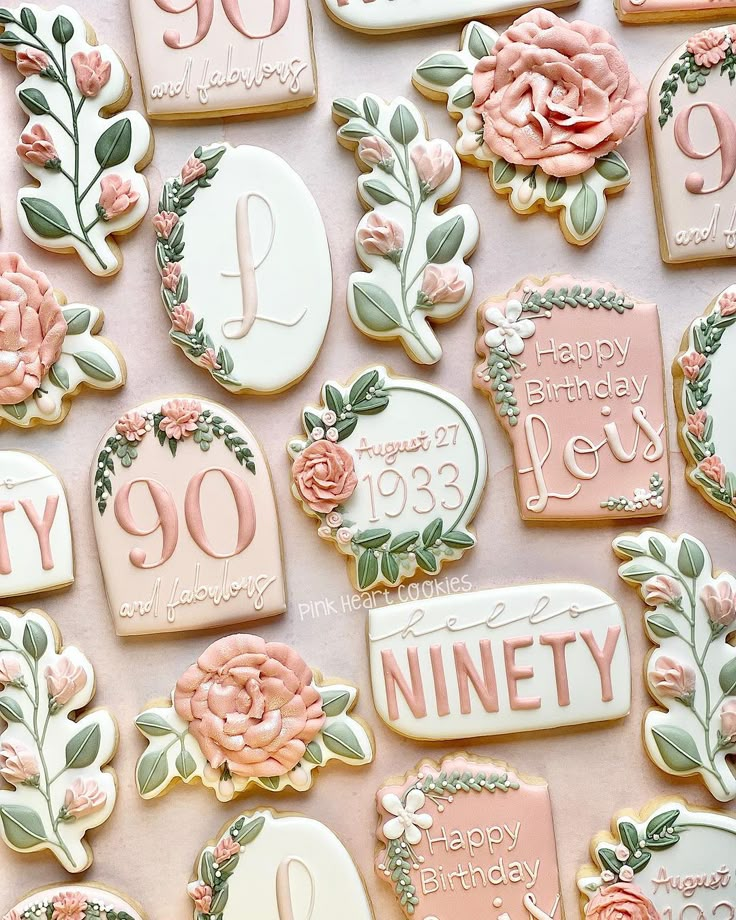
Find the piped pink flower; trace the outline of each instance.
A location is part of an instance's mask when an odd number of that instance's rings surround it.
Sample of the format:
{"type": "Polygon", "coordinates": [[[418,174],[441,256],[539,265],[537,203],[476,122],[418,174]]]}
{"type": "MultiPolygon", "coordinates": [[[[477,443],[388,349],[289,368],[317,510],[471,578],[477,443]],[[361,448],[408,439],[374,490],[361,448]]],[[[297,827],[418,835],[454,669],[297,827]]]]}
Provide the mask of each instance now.
{"type": "Polygon", "coordinates": [[[240,852],[240,844],[228,835],[220,840],[214,851],[214,860],[219,865],[240,852]]]}
{"type": "Polygon", "coordinates": [[[721,726],[721,732],[725,740],[729,743],[736,743],[736,698],[731,698],[726,701],[722,707],[720,712],[721,726]]]}
{"type": "Polygon", "coordinates": [[[12,740],[5,740],[0,745],[0,775],[8,782],[16,786],[20,784],[35,781],[40,773],[40,766],[33,751],[27,746],[21,742],[12,740]]]}
{"type": "Polygon", "coordinates": [[[196,400],[180,399],[173,399],[164,404],[161,409],[162,418],[159,424],[160,430],[164,432],[168,438],[179,440],[190,436],[197,428],[197,424],[202,411],[202,404],[196,400]]]}
{"type": "Polygon", "coordinates": [[[695,381],[699,376],[700,372],[706,361],[704,355],[693,351],[682,356],[680,363],[685,377],[691,381],[695,381]]]}
{"type": "Polygon", "coordinates": [[[111,76],[111,62],[103,60],[101,53],[97,50],[93,50],[88,54],[82,51],[72,55],[72,64],[74,69],[77,86],[82,94],[87,98],[96,97],[109,81],[111,76]]]}
{"type": "Polygon", "coordinates": [[[695,689],[695,672],[690,666],[662,654],[657,660],[655,669],[648,675],[652,686],[658,691],[661,696],[670,697],[678,699],[686,699],[691,696],[695,689]]]}
{"type": "Polygon", "coordinates": [[[367,253],[389,257],[396,258],[404,246],[404,233],[402,227],[394,221],[384,217],[379,213],[373,211],[368,216],[364,225],[357,232],[358,241],[367,253]]]}
{"type": "Polygon", "coordinates": [[[687,51],[694,56],[696,64],[703,67],[712,67],[724,59],[726,55],[727,37],[725,32],[713,29],[702,31],[688,40],[686,46],[687,51]]]}
{"type": "Polygon", "coordinates": [[[707,478],[723,487],[725,483],[726,470],[724,464],[718,456],[711,456],[704,459],[699,463],[698,468],[707,478]]]}
{"type": "Polygon", "coordinates": [[[88,678],[84,669],[74,663],[67,655],[62,655],[44,670],[44,674],[46,678],[48,693],[51,700],[58,706],[64,706],[81,690],[86,686],[88,678]]]}
{"type": "Polygon", "coordinates": [[[714,626],[723,627],[732,625],[736,619],[736,601],[733,588],[726,578],[721,578],[717,583],[706,585],[701,592],[700,598],[708,614],[709,619],[714,626]]]}
{"type": "Polygon", "coordinates": [[[115,427],[118,434],[122,435],[125,440],[131,443],[139,442],[146,434],[146,418],[137,411],[132,411],[122,416],[117,422],[115,427]]]}
{"type": "Polygon", "coordinates": [[[656,606],[660,604],[676,605],[680,600],[682,596],[682,589],[679,583],[675,579],[665,575],[658,575],[653,578],[648,580],[643,586],[643,596],[646,603],[651,606],[656,606]]]}
{"type": "Polygon", "coordinates": [[[448,143],[442,140],[432,140],[425,144],[416,144],[410,154],[420,180],[423,195],[436,189],[449,179],[453,172],[454,166],[454,159],[452,150],[448,143]]]}
{"type": "Polygon", "coordinates": [[[53,905],[52,920],[85,920],[88,904],[86,896],[82,890],[71,890],[57,893],[53,899],[53,905]]]}
{"type": "Polygon", "coordinates": [[[16,148],[17,154],[23,159],[36,165],[44,167],[48,164],[55,165],[59,164],[60,160],[51,135],[41,124],[33,124],[28,131],[22,133],[20,141],[16,148]]]}
{"type": "Polygon", "coordinates": [[[208,914],[212,903],[212,890],[210,886],[202,884],[194,887],[190,890],[190,896],[194,902],[195,909],[200,913],[208,914]]]}
{"type": "Polygon", "coordinates": [[[178,215],[172,212],[165,211],[161,211],[154,216],[152,223],[159,237],[163,239],[168,239],[179,220],[178,215]]]}
{"type": "Polygon", "coordinates": [[[28,48],[23,50],[18,51],[16,55],[16,63],[18,71],[25,77],[39,74],[44,71],[49,67],[50,63],[48,56],[43,52],[37,49],[32,48],[28,48]]]}
{"type": "Polygon", "coordinates": [[[466,291],[466,284],[459,276],[459,272],[456,267],[449,265],[443,265],[429,264],[424,272],[420,292],[420,302],[425,305],[432,305],[438,303],[455,303],[461,300],[466,291]]]}
{"type": "Polygon", "coordinates": [[[85,816],[103,807],[108,799],[105,792],[101,790],[95,780],[78,777],[66,791],[64,801],[64,810],[69,817],[78,818],[85,816]]]}
{"type": "Polygon", "coordinates": [[[192,156],[183,167],[181,173],[181,181],[182,185],[188,184],[200,178],[206,174],[206,166],[201,160],[196,157],[192,156]]]}
{"type": "Polygon", "coordinates": [[[365,164],[370,166],[377,165],[384,169],[389,169],[393,161],[393,151],[386,141],[377,136],[368,136],[360,140],[358,147],[358,156],[365,164]]]}
{"type": "Polygon", "coordinates": [[[138,202],[140,196],[132,187],[130,180],[123,180],[120,176],[113,174],[104,177],[101,181],[101,192],[97,209],[103,221],[109,221],[126,213],[138,202]]]}
{"type": "Polygon", "coordinates": [[[189,333],[193,327],[194,321],[194,314],[186,304],[177,304],[173,309],[171,315],[171,322],[174,329],[185,333],[189,333]]]}
{"type": "Polygon", "coordinates": [[[698,439],[702,439],[704,435],[707,418],[706,410],[700,409],[687,416],[686,421],[688,432],[698,439]]]}
{"type": "Polygon", "coordinates": [[[181,276],[182,270],[180,263],[167,263],[164,267],[162,274],[162,283],[165,288],[173,292],[177,290],[181,276]]]}
{"type": "Polygon", "coordinates": [[[722,317],[727,317],[736,313],[736,291],[729,289],[720,298],[718,302],[718,306],[722,317]]]}
{"type": "Polygon", "coordinates": [[[207,348],[205,352],[202,354],[200,359],[203,366],[213,371],[218,371],[222,367],[217,358],[216,353],[213,348],[207,348]]]}
{"type": "Polygon", "coordinates": [[[20,678],[22,674],[22,669],[18,660],[14,657],[2,657],[0,660],[0,686],[5,686],[12,684],[20,678]]]}

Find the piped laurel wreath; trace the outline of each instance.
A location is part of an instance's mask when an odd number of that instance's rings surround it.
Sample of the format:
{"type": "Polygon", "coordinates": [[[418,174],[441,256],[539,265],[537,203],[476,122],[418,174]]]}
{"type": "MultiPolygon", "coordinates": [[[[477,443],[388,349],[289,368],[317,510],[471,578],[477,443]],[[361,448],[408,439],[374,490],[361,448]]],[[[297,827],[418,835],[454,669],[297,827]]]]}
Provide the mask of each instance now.
{"type": "Polygon", "coordinates": [[[720,76],[727,75],[731,85],[736,78],[736,47],[730,31],[724,31],[724,56],[720,62],[720,67],[716,64],[698,64],[693,54],[687,50],[680,55],[670,68],[669,74],[661,86],[659,93],[660,107],[659,124],[662,129],[675,112],[672,101],[681,84],[686,86],[690,94],[695,94],[702,88],[713,71],[718,70],[720,76]]]}

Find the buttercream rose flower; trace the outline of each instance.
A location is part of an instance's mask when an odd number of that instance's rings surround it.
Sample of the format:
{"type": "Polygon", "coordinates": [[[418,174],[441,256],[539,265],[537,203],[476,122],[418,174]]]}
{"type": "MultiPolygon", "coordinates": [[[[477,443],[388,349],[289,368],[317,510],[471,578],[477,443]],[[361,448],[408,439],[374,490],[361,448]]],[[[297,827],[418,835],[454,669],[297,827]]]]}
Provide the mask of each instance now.
{"type": "Polygon", "coordinates": [[[454,158],[452,149],[448,143],[442,140],[433,140],[425,144],[416,144],[411,151],[411,158],[414,164],[421,183],[421,188],[424,195],[436,189],[449,179],[453,172],[454,166],[454,158]]]}
{"type": "Polygon", "coordinates": [[[726,470],[724,464],[718,456],[711,456],[704,459],[699,463],[698,468],[707,478],[723,487],[725,483],[726,470]]]}
{"type": "Polygon", "coordinates": [[[43,52],[37,49],[28,47],[30,48],[18,51],[16,55],[16,65],[19,72],[24,76],[30,76],[39,74],[46,70],[50,64],[48,56],[43,52]]]}
{"type": "Polygon", "coordinates": [[[523,340],[533,335],[535,331],[535,325],[533,321],[522,317],[523,305],[519,300],[511,300],[507,303],[505,313],[496,307],[489,307],[485,312],[485,320],[494,327],[485,333],[485,343],[492,348],[498,348],[504,346],[509,355],[517,356],[523,352],[524,346],[523,340]]]}
{"type": "Polygon", "coordinates": [[[691,381],[695,381],[699,376],[700,372],[706,361],[705,356],[697,352],[689,352],[681,357],[680,362],[684,375],[691,381]]]}
{"type": "Polygon", "coordinates": [[[122,416],[115,425],[116,432],[124,437],[127,441],[132,443],[142,440],[146,433],[146,418],[137,411],[132,411],[122,416]]]}
{"type": "Polygon", "coordinates": [[[335,425],[337,418],[336,413],[331,410],[326,410],[322,415],[321,420],[325,428],[329,428],[335,425]]]}
{"type": "Polygon", "coordinates": [[[101,179],[101,192],[97,209],[103,221],[109,221],[126,213],[139,201],[139,193],[133,190],[130,179],[125,181],[118,175],[112,174],[101,179]]]}
{"type": "Polygon", "coordinates": [[[332,528],[337,528],[341,527],[343,521],[343,517],[338,511],[333,511],[326,515],[325,522],[332,528]]]}
{"type": "Polygon", "coordinates": [[[210,886],[202,884],[194,886],[189,892],[190,896],[194,902],[195,909],[201,913],[208,914],[210,910],[212,902],[212,890],[210,886]]]}
{"type": "Polygon", "coordinates": [[[339,438],[339,433],[336,428],[332,427],[327,429],[325,433],[326,439],[333,442],[337,442],[339,438]]]}
{"type": "Polygon", "coordinates": [[[637,885],[624,881],[604,886],[600,888],[586,906],[585,913],[587,920],[661,920],[660,916],[652,902],[637,885]]]}
{"type": "Polygon", "coordinates": [[[398,223],[383,216],[373,210],[367,217],[364,226],[360,227],[357,234],[358,240],[367,253],[385,256],[396,259],[403,248],[404,242],[404,233],[402,228],[398,223]]]}
{"type": "Polygon", "coordinates": [[[696,64],[702,67],[711,67],[723,60],[726,56],[727,36],[726,32],[713,29],[703,31],[687,40],[686,49],[694,57],[696,64]]]}
{"type": "Polygon", "coordinates": [[[634,872],[632,867],[628,865],[623,865],[619,873],[619,877],[622,882],[631,882],[634,877],[634,872]]]}
{"type": "Polygon", "coordinates": [[[649,675],[652,686],[663,696],[679,699],[686,699],[695,691],[695,672],[690,666],[664,655],[657,658],[655,668],[649,675]]]}
{"type": "Polygon", "coordinates": [[[722,707],[720,712],[721,726],[721,732],[724,739],[730,743],[736,742],[736,699],[733,698],[726,701],[722,707]]]}
{"type": "Polygon", "coordinates": [[[267,643],[258,637],[240,634],[222,639],[211,645],[177,682],[174,694],[174,704],[177,714],[189,723],[189,729],[212,767],[218,768],[226,765],[231,774],[249,777],[274,777],[284,775],[296,766],[304,755],[308,743],[315,739],[325,722],[320,694],[312,684],[312,672],[296,651],[280,643],[267,643]]]}
{"type": "Polygon", "coordinates": [[[459,276],[459,271],[455,266],[430,264],[424,271],[420,291],[419,301],[424,305],[432,305],[438,303],[455,303],[461,300],[466,291],[466,283],[459,276]]]}
{"type": "Polygon", "coordinates": [[[310,436],[314,442],[323,439],[325,435],[325,429],[319,426],[315,426],[310,433],[310,436]]]}
{"type": "Polygon", "coordinates": [[[111,76],[111,61],[104,61],[99,50],[92,50],[89,54],[82,52],[75,53],[72,57],[72,64],[74,69],[77,86],[82,94],[89,98],[96,97],[109,81],[111,76]]]}
{"type": "Polygon", "coordinates": [[[91,779],[85,779],[80,777],[75,780],[65,793],[64,804],[65,813],[70,817],[77,818],[85,816],[103,807],[108,799],[105,792],[100,789],[97,782],[91,779]]]}
{"type": "Polygon", "coordinates": [[[40,775],[40,766],[33,751],[27,746],[21,742],[10,740],[5,740],[0,745],[0,776],[12,785],[17,785],[35,780],[40,775]]]}
{"type": "Polygon", "coordinates": [[[201,361],[203,366],[211,370],[216,371],[221,369],[221,365],[213,348],[207,348],[201,356],[201,361]]]}
{"type": "Polygon", "coordinates": [[[67,329],[67,324],[50,283],[43,273],[31,270],[20,256],[10,253],[0,254],[0,405],[12,405],[22,402],[34,393],[59,358],[67,329]]]}
{"type": "Polygon", "coordinates": [[[175,330],[180,331],[185,333],[189,333],[193,327],[194,321],[194,314],[186,304],[179,304],[173,307],[171,315],[172,326],[175,330]]]}
{"type": "Polygon", "coordinates": [[[54,896],[53,905],[52,920],[85,920],[85,917],[88,905],[87,899],[84,892],[78,891],[70,891],[60,892],[54,896]]]}
{"type": "Polygon", "coordinates": [[[321,440],[311,444],[304,449],[294,462],[292,469],[292,477],[300,496],[311,509],[319,513],[328,514],[351,497],[357,485],[353,457],[340,445],[331,441],[321,440]]]}
{"type": "Polygon", "coordinates": [[[20,664],[16,657],[2,657],[0,660],[0,686],[5,686],[12,684],[20,678],[22,674],[22,669],[20,664]]]}
{"type": "Polygon", "coordinates": [[[713,625],[721,627],[729,626],[736,621],[736,602],[733,589],[727,579],[723,578],[714,584],[707,584],[701,592],[700,598],[708,614],[710,620],[713,625]]]}
{"type": "Polygon", "coordinates": [[[358,157],[367,165],[377,165],[385,169],[389,169],[393,162],[393,151],[386,141],[379,137],[375,136],[368,136],[360,140],[358,147],[358,157]]]}
{"type": "Polygon", "coordinates": [[[629,849],[623,844],[619,844],[614,851],[617,859],[621,861],[621,862],[625,862],[629,859],[630,853],[629,849]]]}
{"type": "Polygon", "coordinates": [[[579,175],[594,165],[596,159],[614,150],[634,130],[646,111],[647,101],[645,92],[630,71],[624,56],[608,32],[598,26],[582,21],[568,22],[543,9],[535,9],[516,20],[497,40],[491,55],[480,60],[473,75],[474,110],[483,116],[485,141],[492,152],[515,164],[540,167],[547,174],[560,177],[579,175]]]}
{"type": "Polygon", "coordinates": [[[656,606],[660,604],[676,605],[680,600],[682,596],[682,588],[679,582],[673,578],[667,575],[658,575],[646,581],[643,587],[643,597],[646,603],[651,606],[656,606]]]}
{"type": "Polygon", "coordinates": [[[21,158],[36,165],[53,169],[60,165],[60,160],[51,135],[41,124],[34,124],[26,131],[22,133],[20,142],[16,148],[16,152],[21,158]]]}
{"type": "Polygon", "coordinates": [[[178,215],[172,212],[162,211],[155,215],[152,222],[157,233],[161,238],[165,239],[169,238],[174,228],[179,221],[178,215]]]}
{"type": "Polygon", "coordinates": [[[338,542],[344,545],[348,545],[352,542],[353,532],[348,528],[340,528],[337,532],[336,537],[338,542]]]}
{"type": "Polygon", "coordinates": [[[219,841],[214,851],[214,856],[215,862],[219,865],[239,853],[241,848],[240,844],[229,835],[219,841]]]}
{"type": "Polygon", "coordinates": [[[727,317],[736,313],[736,291],[729,290],[722,295],[718,302],[719,311],[723,317],[727,317]]]}
{"type": "Polygon", "coordinates": [[[687,428],[690,434],[699,439],[702,439],[705,431],[705,426],[707,419],[707,414],[705,410],[700,409],[687,416],[686,421],[687,428]]]}
{"type": "Polygon", "coordinates": [[[62,655],[52,664],[46,667],[44,673],[46,680],[49,697],[57,706],[62,706],[69,702],[87,683],[87,675],[84,669],[76,664],[66,655],[62,655]]]}
{"type": "Polygon", "coordinates": [[[206,166],[201,160],[192,155],[183,167],[181,173],[181,182],[183,186],[198,179],[206,174],[206,166]]]}
{"type": "Polygon", "coordinates": [[[164,404],[161,409],[162,418],[159,424],[159,429],[165,433],[168,438],[179,440],[190,436],[197,428],[197,424],[202,411],[202,404],[196,400],[180,399],[174,399],[164,404]]]}
{"type": "Polygon", "coordinates": [[[162,274],[162,283],[164,288],[173,292],[177,290],[181,276],[182,269],[180,263],[176,262],[174,263],[168,263],[164,266],[162,274]]]}

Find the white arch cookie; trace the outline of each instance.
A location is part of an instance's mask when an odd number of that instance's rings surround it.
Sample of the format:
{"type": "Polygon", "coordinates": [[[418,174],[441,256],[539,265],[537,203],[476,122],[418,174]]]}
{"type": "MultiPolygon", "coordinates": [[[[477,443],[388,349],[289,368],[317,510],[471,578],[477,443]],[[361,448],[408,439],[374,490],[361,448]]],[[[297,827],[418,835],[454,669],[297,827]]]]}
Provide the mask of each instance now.
{"type": "Polygon", "coordinates": [[[244,813],[223,828],[218,840],[205,848],[198,859],[195,877],[187,889],[194,904],[194,920],[209,920],[214,914],[224,920],[231,920],[251,911],[261,920],[298,920],[312,918],[323,920],[373,920],[373,911],[362,879],[351,857],[334,833],[318,821],[295,814],[282,814],[268,810],[244,813]]]}
{"type": "Polygon", "coordinates": [[[0,51],[15,62],[24,79],[17,91],[18,101],[29,119],[16,152],[34,184],[22,188],[18,195],[18,215],[23,231],[36,244],[53,252],[76,252],[91,272],[102,277],[117,273],[123,265],[116,239],[136,228],[148,209],[149,193],[146,180],[139,172],[151,159],[154,141],[148,124],[138,112],[122,110],[131,97],[130,78],[119,56],[107,45],[98,46],[91,26],[74,10],[64,5],[49,11],[27,4],[14,10],[0,9],[0,51]]]}
{"type": "Polygon", "coordinates": [[[109,916],[114,913],[119,920],[147,920],[141,909],[134,901],[106,887],[95,884],[63,884],[36,890],[14,906],[4,915],[3,920],[38,920],[45,917],[74,917],[78,920],[96,920],[101,916],[109,916]]]}
{"type": "Polygon", "coordinates": [[[288,388],[304,376],[316,358],[326,332],[332,301],[332,272],[326,232],[318,206],[301,178],[278,155],[257,147],[218,144],[197,148],[178,176],[165,182],[154,224],[157,233],[156,260],[162,276],[161,297],[172,325],[170,336],[192,362],[206,369],[218,384],[233,393],[274,393],[288,388]]]}
{"type": "Polygon", "coordinates": [[[323,681],[319,672],[313,672],[296,650],[282,643],[268,643],[256,636],[238,633],[212,643],[177,681],[169,701],[154,705],[139,715],[135,724],[148,741],[148,748],[137,763],[136,780],[139,793],[146,800],[163,794],[172,782],[201,780],[223,803],[246,791],[308,791],[314,781],[313,772],[333,759],[357,767],[373,760],[373,743],[364,723],[348,715],[357,700],[357,689],[349,684],[323,681]]]}
{"type": "Polygon", "coordinates": [[[117,794],[115,772],[105,768],[117,748],[117,725],[111,714],[105,709],[91,710],[75,719],[75,713],[86,708],[95,692],[95,675],[89,660],[74,646],[64,647],[55,624],[40,610],[19,611],[3,606],[0,610],[0,717],[7,725],[0,734],[0,776],[11,788],[0,790],[0,834],[11,848],[23,854],[49,850],[69,872],[82,872],[92,864],[92,850],[85,837],[88,831],[103,824],[113,812],[117,794]]]}

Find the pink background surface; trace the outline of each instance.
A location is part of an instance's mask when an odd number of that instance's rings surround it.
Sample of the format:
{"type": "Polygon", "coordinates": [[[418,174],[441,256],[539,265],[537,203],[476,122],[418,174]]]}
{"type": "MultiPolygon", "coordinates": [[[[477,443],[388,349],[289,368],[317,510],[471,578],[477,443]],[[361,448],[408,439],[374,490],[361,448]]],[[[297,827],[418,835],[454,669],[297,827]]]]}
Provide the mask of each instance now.
{"type": "MultiPolygon", "coordinates": [[[[153,232],[148,223],[123,243],[125,267],[111,282],[99,282],[73,257],[48,255],[22,236],[15,215],[15,191],[26,175],[12,149],[25,121],[12,95],[18,78],[11,64],[2,61],[1,203],[4,222],[0,246],[21,253],[72,300],[86,300],[106,310],[106,332],[123,350],[130,370],[127,387],[109,396],[83,393],[60,428],[25,432],[3,428],[0,446],[31,449],[56,466],[68,488],[76,548],[77,580],[73,588],[39,602],[56,620],[67,642],[81,645],[98,671],[97,703],[111,707],[120,722],[121,746],[115,761],[121,791],[113,819],[91,836],[96,859],[85,879],[110,885],[138,899],[151,920],[191,917],[186,885],[200,847],[243,809],[265,805],[320,818],[345,841],[364,875],[380,920],[402,916],[389,888],[372,874],[376,814],[372,797],[385,778],[406,771],[424,756],[462,750],[508,760],[521,772],[548,779],[556,822],[563,891],[568,918],[578,912],[574,872],[587,859],[589,836],[607,826],[615,809],[642,805],[654,796],[681,793],[697,803],[714,806],[701,784],[674,781],[651,765],[640,743],[640,721],[648,704],[641,669],[648,644],[643,632],[641,604],[618,578],[610,542],[622,526],[534,527],[520,521],[514,494],[510,447],[484,396],[472,389],[476,304],[485,296],[505,292],[526,273],[570,272],[611,281],[639,298],[660,304],[666,362],[673,358],[686,325],[734,276],[729,264],[671,268],[660,262],[643,125],[622,149],[634,173],[631,188],[613,200],[600,238],[582,251],[565,242],[552,216],[519,217],[489,188],[486,173],[467,166],[458,200],[473,203],[481,220],[481,240],[475,257],[476,299],[464,316],[440,331],[445,357],[433,370],[414,366],[399,346],[379,345],[362,336],[351,324],[344,304],[347,275],[358,268],[352,237],[361,212],[355,193],[357,170],[352,156],[336,144],[330,110],[332,97],[371,91],[388,98],[406,94],[426,113],[433,134],[454,140],[455,129],[442,106],[422,98],[409,84],[413,66],[436,49],[456,47],[461,28],[451,27],[392,40],[354,35],[329,20],[318,0],[312,0],[320,86],[318,104],[307,112],[247,122],[193,126],[155,126],[157,150],[147,173],[155,201],[163,178],[175,173],[196,145],[222,140],[263,145],[279,153],[300,173],[323,209],[334,261],[335,301],[325,346],[311,373],[294,389],[273,399],[232,398],[167,341],[167,321],[159,301],[153,232]],[[634,703],[628,719],[596,729],[518,736],[481,744],[420,745],[394,736],[376,717],[371,702],[363,609],[348,609],[352,592],[343,558],[317,537],[315,521],[305,516],[290,495],[285,441],[300,430],[300,407],[315,401],[324,378],[347,379],[357,368],[381,360],[398,373],[420,375],[451,390],[473,408],[486,435],[491,475],[476,523],[481,545],[435,580],[464,576],[476,589],[533,580],[587,580],[614,595],[626,610],[634,667],[634,703]],[[136,794],[133,765],[145,746],[132,721],[148,701],[166,694],[182,671],[222,632],[137,640],[116,640],[106,605],[92,530],[88,478],[94,447],[116,414],[153,397],[174,392],[192,393],[220,400],[239,412],[261,441],[271,461],[284,536],[290,610],[260,630],[265,637],[294,643],[308,662],[329,675],[356,682],[362,691],[356,712],[370,722],[376,734],[377,760],[368,768],[329,767],[309,794],[252,795],[223,806],[202,787],[176,787],[164,798],[144,803],[136,794]]],[[[671,510],[658,525],[672,534],[688,529],[709,544],[718,567],[736,569],[733,523],[707,505],[684,481],[684,465],[676,445],[669,370],[667,389],[674,490],[671,510]]],[[[609,0],[582,0],[576,14],[609,27],[627,52],[634,70],[646,84],[665,56],[694,30],[693,25],[620,26],[609,0]]],[[[32,888],[66,879],[52,856],[22,857],[0,844],[0,915],[32,888]]],[[[77,8],[122,55],[133,75],[135,107],[142,102],[126,0],[76,0],[77,8]]]]}

